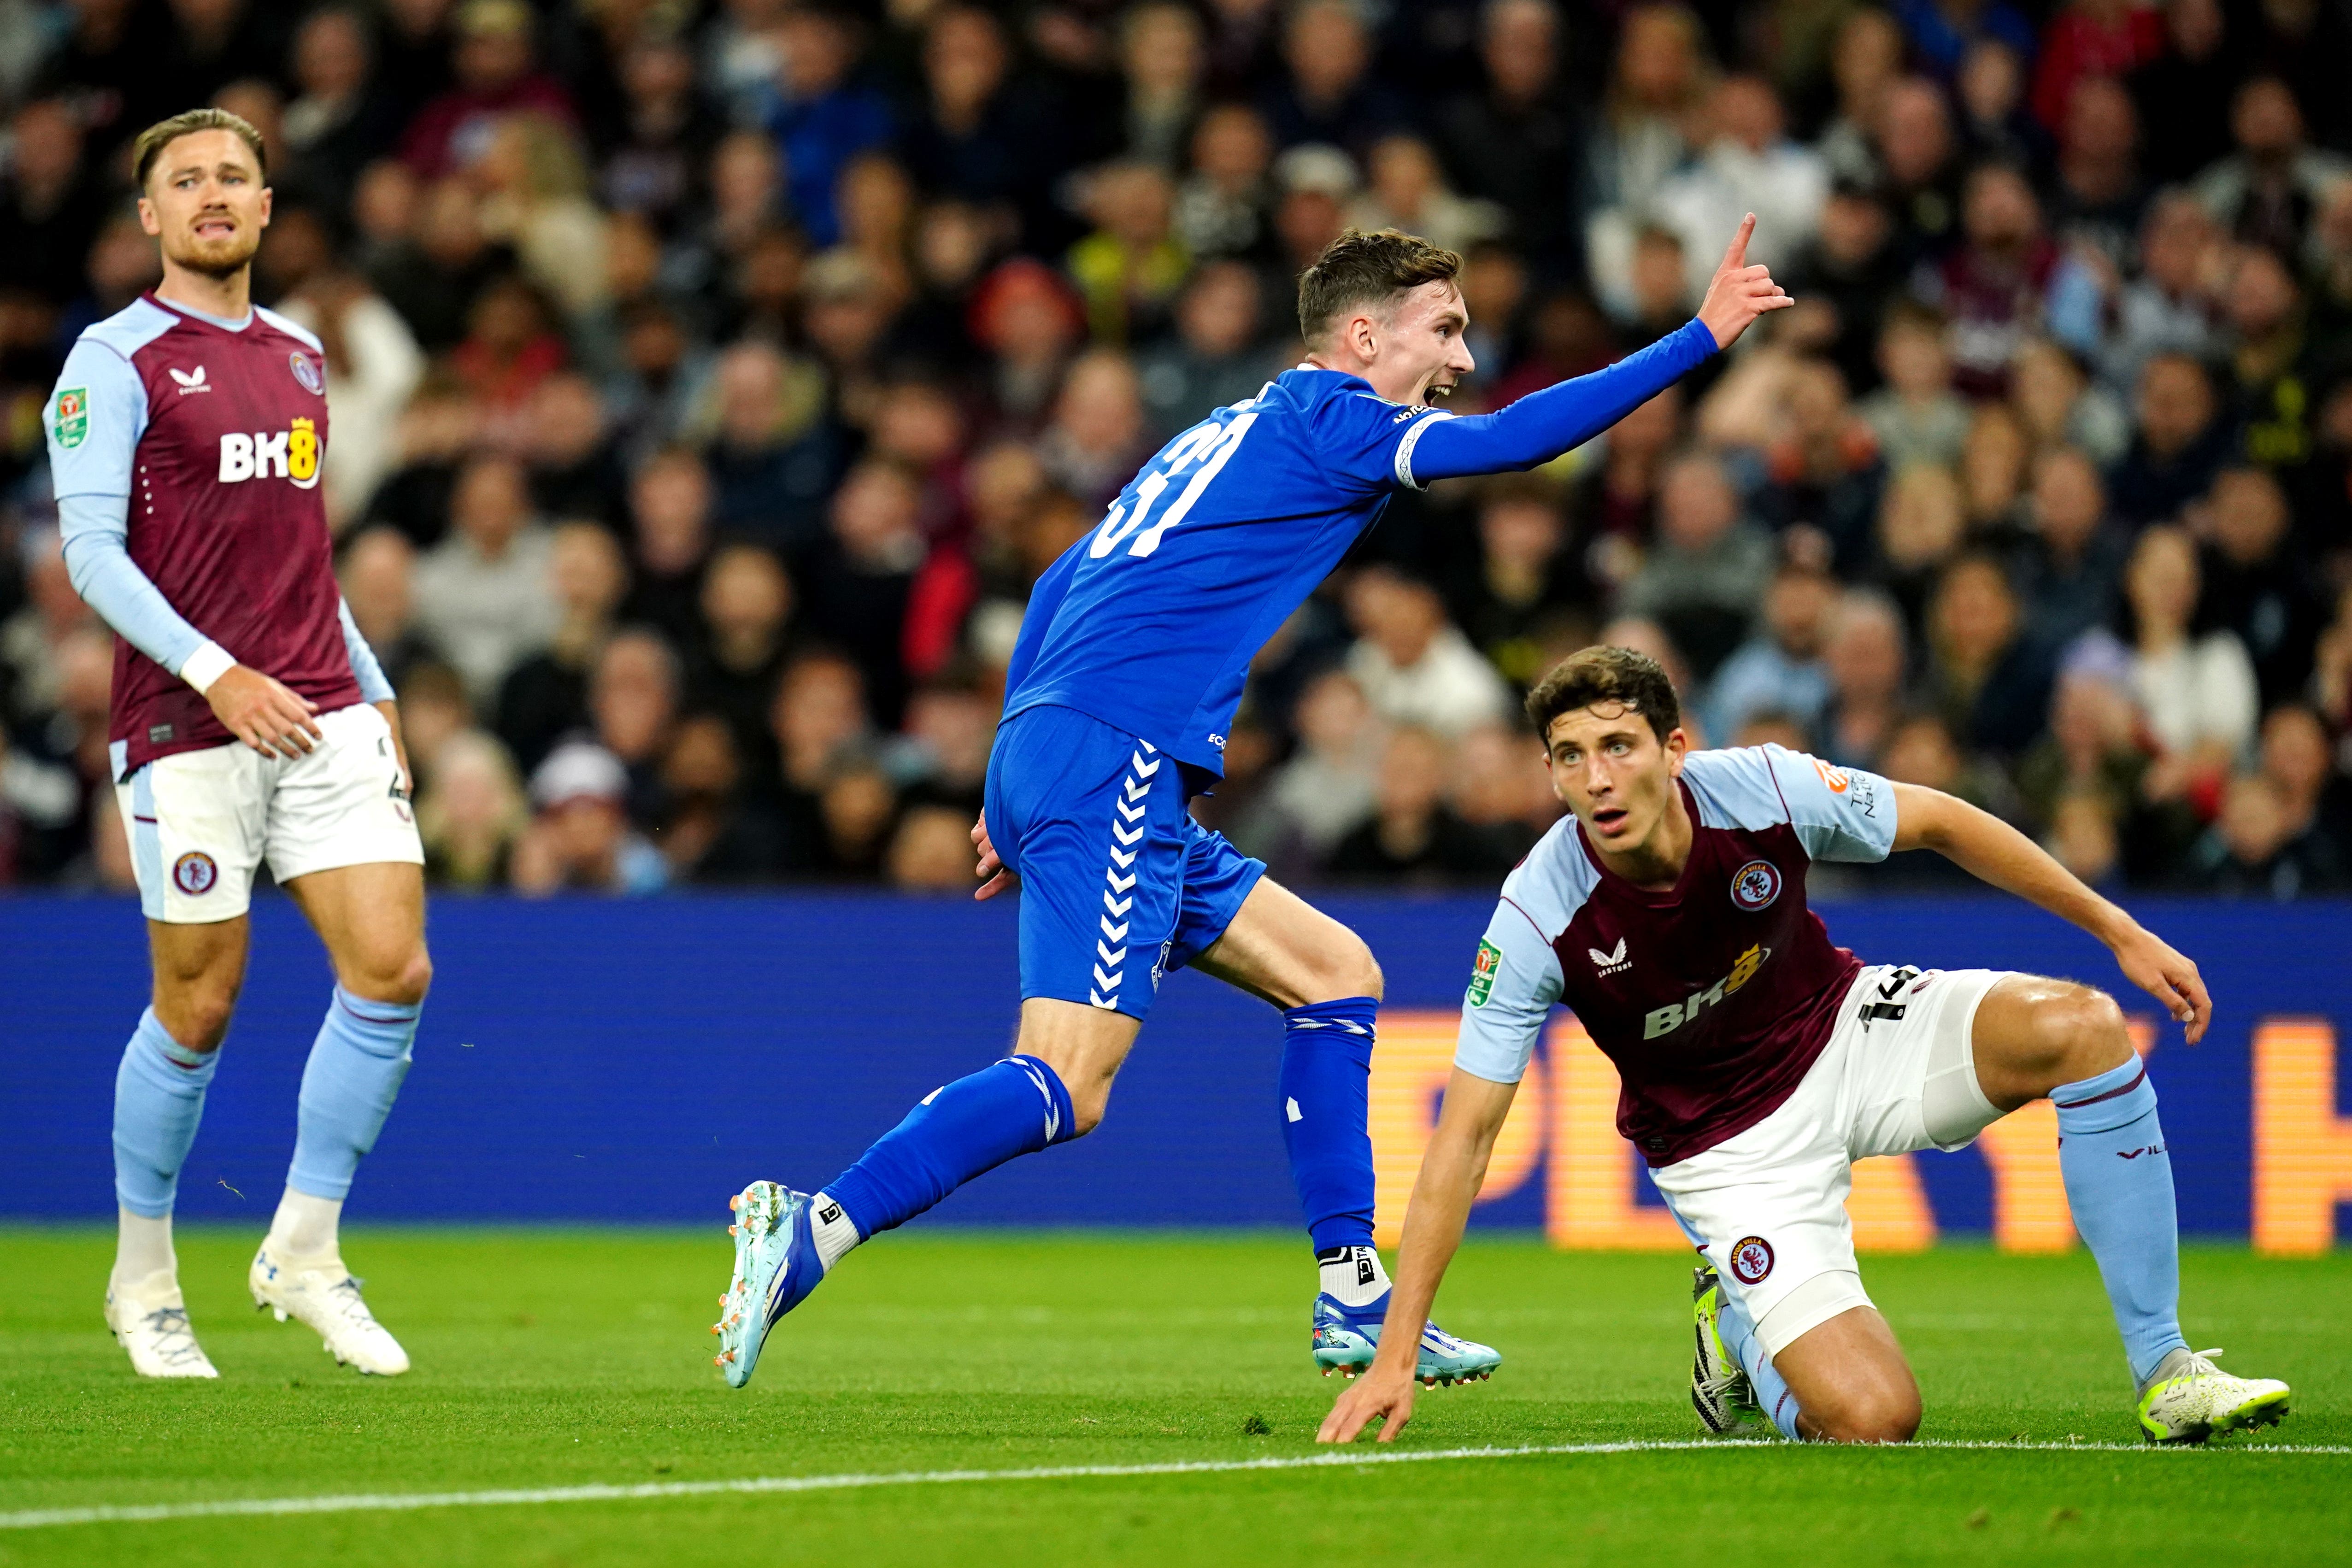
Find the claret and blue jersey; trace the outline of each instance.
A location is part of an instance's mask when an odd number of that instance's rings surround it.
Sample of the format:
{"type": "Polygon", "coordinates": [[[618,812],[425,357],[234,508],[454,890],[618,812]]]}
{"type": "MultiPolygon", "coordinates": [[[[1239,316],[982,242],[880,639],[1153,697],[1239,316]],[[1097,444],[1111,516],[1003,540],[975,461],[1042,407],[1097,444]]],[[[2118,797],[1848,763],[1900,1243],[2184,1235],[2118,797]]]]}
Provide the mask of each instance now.
{"type": "Polygon", "coordinates": [[[1008,675],[1005,714],[989,780],[987,813],[992,844],[1024,883],[1023,991],[1143,1015],[1163,973],[1214,939],[1264,868],[1191,821],[1183,799],[1222,773],[1223,753],[1253,657],[1379,517],[1394,491],[1451,477],[1532,466],[1591,438],[1717,350],[1711,332],[1697,321],[1607,370],[1528,396],[1495,413],[1468,416],[1383,400],[1361,377],[1307,365],[1287,371],[1249,399],[1215,411],[1167,444],[1127,486],[1095,528],[1057,559],[1034,586],[1008,675]],[[1151,953],[1147,983],[1127,961],[1129,950],[1151,953]]]}

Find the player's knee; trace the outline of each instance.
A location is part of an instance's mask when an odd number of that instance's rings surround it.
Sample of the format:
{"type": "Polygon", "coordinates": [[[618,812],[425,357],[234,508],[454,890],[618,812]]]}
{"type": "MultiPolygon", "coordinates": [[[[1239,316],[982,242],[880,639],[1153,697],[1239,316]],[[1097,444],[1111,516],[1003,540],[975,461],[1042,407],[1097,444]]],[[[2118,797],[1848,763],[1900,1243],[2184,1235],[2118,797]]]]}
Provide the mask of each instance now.
{"type": "Polygon", "coordinates": [[[207,1053],[218,1048],[226,1037],[237,998],[235,987],[200,986],[185,988],[169,999],[159,998],[156,1008],[157,1019],[177,1044],[190,1051],[207,1053]]]}
{"type": "Polygon", "coordinates": [[[1923,1415],[1916,1386],[1907,1379],[1851,1391],[1822,1408],[1806,1410],[1821,1440],[1846,1443],[1885,1444],[1908,1442],[1916,1436],[1923,1415]]]}
{"type": "Polygon", "coordinates": [[[1072,1138],[1085,1137],[1100,1124],[1108,1111],[1108,1084],[1105,1083],[1096,1088],[1082,1090],[1075,1085],[1070,1086],[1072,1112],[1072,1138]]]}
{"type": "Polygon", "coordinates": [[[2034,1025],[2035,1054],[2052,1085],[2095,1075],[2126,1061],[2132,1051],[2126,1021],[2118,1004],[2107,994],[2089,987],[2074,987],[2036,1008],[2034,1025]]]}
{"type": "Polygon", "coordinates": [[[354,973],[345,980],[346,988],[369,998],[404,1006],[421,1004],[429,989],[433,975],[432,960],[421,941],[408,949],[362,955],[354,973]]]}
{"type": "Polygon", "coordinates": [[[1346,932],[1344,942],[1336,943],[1325,960],[1321,988],[1328,994],[1316,1000],[1333,1000],[1352,997],[1369,997],[1377,1001],[1384,997],[1384,977],[1375,956],[1362,938],[1351,930],[1346,932]]]}

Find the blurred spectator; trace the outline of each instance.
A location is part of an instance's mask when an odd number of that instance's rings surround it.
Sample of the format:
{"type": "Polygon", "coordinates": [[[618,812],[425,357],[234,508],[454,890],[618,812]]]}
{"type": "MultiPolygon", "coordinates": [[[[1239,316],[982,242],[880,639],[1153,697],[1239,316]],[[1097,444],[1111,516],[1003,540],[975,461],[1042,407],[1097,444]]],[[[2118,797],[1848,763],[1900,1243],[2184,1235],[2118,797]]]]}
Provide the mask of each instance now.
{"type": "Polygon", "coordinates": [[[770,880],[782,867],[783,856],[781,827],[764,815],[746,809],[741,799],[742,774],[734,726],[721,715],[704,713],[685,716],[671,735],[659,771],[665,813],[656,841],[675,883],[699,884],[738,884],[770,880]]]}
{"type": "Polygon", "coordinates": [[[1238,261],[1206,264],[1197,271],[1177,304],[1173,339],[1162,347],[1145,353],[1138,362],[1139,386],[1153,439],[1165,440],[1196,422],[1209,411],[1251,397],[1288,365],[1263,343],[1261,290],[1255,272],[1238,261]]]}
{"type": "Polygon", "coordinates": [[[874,750],[871,719],[858,667],[838,653],[814,650],[792,661],[779,680],[769,719],[778,759],[776,800],[795,870],[813,871],[821,866],[824,828],[821,800],[833,778],[874,750]]]}
{"type": "Polygon", "coordinates": [[[1915,465],[1899,472],[1884,491],[1877,527],[1875,577],[1899,605],[1906,622],[1916,631],[1926,626],[1927,601],[1937,576],[1961,548],[1969,523],[1961,487],[1949,470],[1928,465],[1915,465]]]}
{"type": "Polygon", "coordinates": [[[1839,765],[1875,769],[1881,753],[1903,716],[1907,689],[1906,641],[1902,615],[1891,600],[1873,590],[1846,591],[1834,607],[1822,662],[1828,677],[1829,694],[1812,739],[1815,749],[1839,765]]]}
{"type": "Polygon", "coordinates": [[[2261,773],[2244,773],[2231,778],[2222,790],[2220,816],[2192,852],[2188,880],[2199,889],[2231,896],[2255,896],[2281,900],[2338,890],[2344,883],[2344,872],[2332,846],[2295,820],[2277,784],[2261,773]]]}
{"type": "Polygon", "coordinates": [[[2196,635],[2193,618],[2200,593],[2200,569],[2194,543],[2184,530],[2166,524],[2143,532],[2129,557],[2125,586],[2130,637],[2132,685],[2159,753],[2159,778],[2152,786],[2159,799],[2207,789],[2252,746],[2260,699],[2255,674],[2243,645],[2232,632],[2217,629],[2196,635]]]}
{"type": "Polygon", "coordinates": [[[529,816],[512,763],[497,741],[478,731],[465,730],[450,737],[436,749],[431,779],[416,799],[417,825],[425,846],[426,879],[437,888],[478,890],[502,886],[508,882],[511,857],[529,816]]]}
{"type": "Polygon", "coordinates": [[[1262,97],[1261,106],[1279,146],[1326,143],[1360,157],[1378,135],[1409,118],[1408,107],[1394,90],[1370,75],[1371,47],[1362,17],[1346,0],[1310,0],[1288,13],[1283,36],[1284,78],[1262,97]]]}
{"type": "Polygon", "coordinates": [[[374,47],[366,21],[357,10],[331,5],[312,12],[295,32],[290,65],[296,95],[283,111],[283,146],[272,153],[299,172],[306,187],[314,192],[341,193],[352,190],[373,156],[398,138],[401,109],[374,81],[374,47]]]}
{"type": "Polygon", "coordinates": [[[908,691],[908,674],[901,653],[910,591],[928,549],[919,524],[919,490],[902,467],[871,458],[851,470],[834,497],[831,536],[811,555],[805,580],[810,623],[817,634],[847,653],[857,664],[877,718],[894,727],[908,691]]]}
{"type": "MultiPolygon", "coordinates": [[[[2139,233],[2140,276],[2125,284],[2115,305],[2116,319],[2102,350],[2100,371],[2111,388],[2127,393],[2139,386],[2142,369],[2152,356],[2171,351],[2198,361],[2211,358],[2219,348],[2216,292],[2220,246],[2214,222],[2202,204],[2190,193],[2178,189],[2158,195],[2149,205],[2139,233]]],[[[2211,0],[2180,0],[2190,6],[2211,4],[2211,0]]]]}
{"type": "Polygon", "coordinates": [[[415,571],[420,628],[425,639],[462,674],[477,705],[489,706],[506,674],[526,656],[547,643],[558,623],[557,606],[547,584],[552,541],[534,515],[521,466],[506,458],[485,456],[470,460],[459,473],[450,498],[451,534],[419,559],[415,571]]]}
{"type": "Polygon", "coordinates": [[[1551,0],[1496,0],[1479,9],[1478,45],[1484,80],[1479,88],[1463,91],[1440,106],[1431,122],[1436,147],[1456,187],[1501,205],[1507,216],[1512,237],[1523,254],[1548,271],[1570,269],[1573,232],[1560,195],[1575,186],[1580,131],[1561,68],[1563,21],[1551,0]]]}
{"type": "Polygon", "coordinates": [[[431,180],[459,172],[483,153],[500,117],[532,110],[569,123],[574,116],[571,99],[560,83],[536,70],[533,13],[525,0],[466,0],[455,12],[454,87],[427,105],[411,120],[401,141],[401,157],[421,178],[431,180]]]}
{"type": "Polygon", "coordinates": [[[1949,318],[1956,385],[1971,397],[1992,396],[2005,391],[2009,366],[2026,337],[2042,324],[2053,289],[2061,285],[2062,256],[2044,232],[2040,204],[2022,171],[1989,163],[1970,172],[1964,188],[1961,239],[1937,267],[1920,274],[1919,293],[1949,318]]]}
{"type": "Polygon", "coordinates": [[[516,664],[500,684],[495,711],[497,731],[522,771],[532,772],[561,738],[588,723],[588,679],[614,629],[614,615],[628,588],[628,570],[613,536],[591,523],[566,523],[552,530],[548,559],[548,588],[559,617],[546,646],[516,664]]]}
{"type": "Polygon", "coordinates": [[[1548,628],[1570,620],[1590,629],[1590,590],[1567,544],[1566,528],[1557,491],[1544,481],[1505,476],[1490,481],[1477,511],[1478,551],[1468,570],[1458,571],[1448,591],[1454,616],[1474,645],[1504,677],[1521,689],[1532,686],[1545,671],[1544,635],[1548,628]]]}
{"type": "MultiPolygon", "coordinates": [[[[1152,452],[1136,368],[1124,354],[1106,348],[1083,355],[1070,366],[1055,405],[1053,418],[1037,444],[1039,457],[1050,477],[1090,507],[1107,507],[1152,452]]],[[[1196,408],[1192,416],[1195,420],[1209,411],[1196,408]]]]}
{"type": "Polygon", "coordinates": [[[429,653],[417,624],[415,591],[415,551],[405,537],[391,528],[372,527],[348,539],[338,565],[338,579],[356,625],[395,688],[404,683],[409,667],[429,653]]]}
{"type": "Polygon", "coordinates": [[[1608,89],[1588,131],[1580,204],[1587,218],[1586,242],[1591,271],[1597,280],[1624,277],[1630,270],[1634,211],[1684,161],[1690,150],[1686,136],[1702,106],[1707,86],[1698,20],[1682,5],[1653,3],[1634,6],[1623,18],[1608,89]]]}
{"type": "Polygon", "coordinates": [[[1959,475],[1966,526],[1973,536],[1992,540],[2015,536],[2025,528],[2024,497],[2030,476],[2032,444],[2023,423],[2014,409],[2007,403],[1988,403],[1978,406],[1962,454],[1959,475]]]}
{"type": "Polygon", "coordinates": [[[1667,179],[1653,199],[1653,211],[1682,240],[1690,298],[1702,297],[1720,260],[1723,244],[1751,211],[1759,219],[1749,249],[1750,260],[1785,268],[1811,244],[1818,228],[1829,183],[1827,165],[1819,153],[1788,139],[1781,103],[1769,82],[1757,76],[1731,76],[1716,87],[1707,108],[1714,136],[1696,161],[1667,179]]]}
{"type": "Polygon", "coordinates": [[[2102,470],[2122,456],[2130,443],[2130,419],[2118,400],[2104,389],[2091,384],[2072,352],[2046,338],[2025,342],[2011,363],[2011,402],[2031,445],[2041,453],[2063,444],[2079,448],[2102,470]]]}
{"type": "Polygon", "coordinates": [[[2263,702],[2271,705],[2297,695],[2312,664],[2325,613],[2307,572],[2294,558],[2290,546],[2290,518],[2286,497],[2276,480],[2262,468],[2226,469],[2216,481],[2206,509],[2198,623],[2201,629],[2223,629],[2234,634],[2252,662],[2263,702]]]}
{"type": "Polygon", "coordinates": [[[9,222],[13,240],[0,258],[0,287],[21,289],[54,306],[62,305],[80,292],[83,265],[107,211],[101,193],[84,169],[83,122],[67,100],[42,98],[22,105],[10,121],[11,153],[0,194],[0,206],[9,222]]]}
{"type": "MultiPolygon", "coordinates": [[[[889,139],[893,118],[883,96],[857,81],[855,69],[860,47],[851,17],[811,6],[788,9],[778,23],[781,67],[766,123],[782,152],[792,210],[813,241],[820,246],[832,244],[839,233],[834,197],[835,182],[843,166],[856,154],[889,139]]],[[[935,39],[949,16],[969,15],[951,11],[932,23],[935,39]]]]}
{"type": "Polygon", "coordinates": [[[2274,77],[2259,77],[2240,87],[2233,100],[2231,127],[2237,152],[2203,171],[2195,181],[2194,193],[2218,223],[2237,239],[2290,256],[2300,256],[2308,229],[2329,188],[2352,174],[2352,164],[2340,155],[2307,146],[2303,111],[2291,89],[2274,77]]]}
{"type": "Polygon", "coordinates": [[[1447,740],[1431,730],[1408,726],[1394,732],[1381,758],[1374,817],[1342,838],[1331,851],[1324,869],[1336,879],[1405,886],[1497,877],[1510,867],[1501,844],[1465,824],[1445,802],[1448,770],[1447,740]]]}
{"type": "Polygon", "coordinates": [[[1953,369],[1945,343],[1945,324],[1936,314],[1916,307],[1899,307],[1886,319],[1878,338],[1877,363],[1885,379],[1885,387],[1859,402],[1856,411],[1875,434],[1881,454],[1891,469],[1899,470],[1917,462],[1956,467],[1965,444],[1969,421],[1969,405],[1953,392],[1953,369]]]}
{"type": "Polygon", "coordinates": [[[887,854],[889,883],[902,890],[948,894],[965,893],[975,885],[976,854],[970,835],[971,819],[944,806],[918,806],[909,810],[899,821],[887,854]]]}
{"type": "Polygon", "coordinates": [[[1272,192],[1268,176],[1275,150],[1264,120],[1249,106],[1227,103],[1209,108],[1201,117],[1191,141],[1191,172],[1177,187],[1172,220],[1175,235],[1197,258],[1243,257],[1263,251],[1268,244],[1272,192]]]}
{"type": "Polygon", "coordinates": [[[2137,436],[2111,477],[2110,496],[2119,515],[2134,525],[2177,517],[2180,507],[2206,491],[2227,454],[2231,431],[2223,422],[2206,368],[2184,353],[2167,351],[2149,356],[2139,378],[2137,407],[2137,436]]]}
{"type": "Polygon", "coordinates": [[[661,852],[631,827],[624,807],[629,782],[620,761],[593,743],[574,742],[557,747],[532,775],[530,798],[536,814],[511,851],[511,881],[518,893],[543,896],[568,890],[641,894],[660,891],[670,880],[661,852]]]}
{"type": "Polygon", "coordinates": [[[1710,456],[1691,453],[1675,460],[1665,471],[1660,489],[1657,545],[1620,596],[1620,612],[1659,621],[1689,654],[1703,679],[1743,640],[1772,568],[1773,549],[1769,538],[1741,516],[1738,499],[1720,464],[1710,456]]]}
{"type": "Polygon", "coordinates": [[[1500,235],[1507,219],[1495,203],[1457,195],[1446,183],[1444,174],[1428,143],[1418,135],[1398,132],[1384,136],[1372,145],[1367,157],[1368,185],[1349,214],[1351,225],[1369,231],[1391,227],[1420,235],[1446,248],[1461,251],[1500,235]]]}
{"type": "Polygon", "coordinates": [[[1384,567],[1373,566],[1360,571],[1347,591],[1348,616],[1359,637],[1348,654],[1347,669],[1376,714],[1389,724],[1421,727],[1442,735],[1456,735],[1479,724],[1505,719],[1511,708],[1507,687],[1457,629],[1446,622],[1443,601],[1433,588],[1384,567]]]}
{"type": "Polygon", "coordinates": [[[1792,720],[1804,738],[1791,749],[1809,749],[1813,737],[1820,734],[1832,695],[1830,673],[1823,659],[1839,601],[1834,581],[1818,570],[1789,563],[1775,572],[1763,599],[1761,634],[1748,641],[1723,664],[1706,687],[1705,707],[1709,732],[1719,737],[1734,736],[1755,716],[1772,711],[1792,720]]]}
{"type": "Polygon", "coordinates": [[[1174,189],[1166,172],[1153,162],[1136,161],[1112,164],[1095,172],[1085,180],[1086,208],[1096,227],[1070,251],[1066,265],[1086,298],[1089,326],[1097,341],[1121,345],[1155,336],[1190,270],[1191,259],[1171,231],[1174,189]]]}
{"type": "Polygon", "coordinates": [[[704,638],[693,653],[689,685],[698,699],[730,725],[738,752],[750,753],[761,747],[766,733],[766,709],[789,651],[795,604],[793,583],[782,563],[766,548],[737,544],[720,549],[711,559],[703,578],[700,602],[704,638]]]}
{"type": "Polygon", "coordinates": [[[634,585],[625,606],[627,618],[658,627],[675,644],[690,644],[698,632],[698,601],[704,564],[709,551],[713,491],[709,475],[700,459],[688,450],[671,448],[655,454],[638,468],[630,488],[630,508],[634,522],[634,585]]]}
{"type": "Polygon", "coordinates": [[[2044,455],[2036,464],[2030,505],[2032,533],[2019,551],[2014,571],[2031,633],[2053,652],[2084,632],[2109,622],[2115,613],[2128,545],[2120,530],[2108,523],[2103,483],[2089,458],[2074,449],[2062,446],[2044,455]]]}
{"type": "Polygon", "coordinates": [[[624,631],[605,642],[596,656],[588,689],[588,715],[597,748],[626,770],[622,803],[632,824],[646,829],[660,822],[665,806],[660,770],[677,717],[682,676],[677,653],[658,636],[644,631],[624,631]]]}
{"type": "Polygon", "coordinates": [[[2033,111],[2043,125],[2054,131],[2061,126],[2082,85],[2092,79],[2121,76],[2156,58],[2164,46],[2164,26],[2156,8],[2128,0],[2071,0],[2050,18],[2042,35],[2032,97],[2033,111]]]}
{"type": "Polygon", "coordinates": [[[624,524],[625,477],[607,436],[605,408],[594,386],[585,376],[566,372],[549,377],[533,390],[525,413],[524,438],[534,507],[541,516],[562,519],[591,519],[615,530],[624,524]]]}
{"type": "Polygon", "coordinates": [[[2001,567],[1988,555],[1962,555],[1942,572],[1928,610],[1928,691],[1949,743],[2011,758],[2030,745],[2043,725],[2051,678],[2046,657],[2029,639],[2018,601],[2001,567]]]}
{"type": "Polygon", "coordinates": [[[2230,150],[2230,109],[2237,66],[2220,0],[2171,0],[2163,9],[2166,35],[2164,49],[2126,77],[2146,130],[2147,162],[2151,176],[2165,183],[2184,180],[2223,156],[2230,150]]]}
{"type": "Polygon", "coordinates": [[[1239,833],[1250,852],[1264,858],[1285,858],[1285,845],[1295,841],[1311,862],[1319,863],[1340,840],[1372,814],[1382,732],[1360,687],[1349,674],[1334,669],[1308,683],[1292,714],[1291,725],[1299,740],[1296,753],[1277,769],[1260,799],[1255,821],[1239,833]]]}

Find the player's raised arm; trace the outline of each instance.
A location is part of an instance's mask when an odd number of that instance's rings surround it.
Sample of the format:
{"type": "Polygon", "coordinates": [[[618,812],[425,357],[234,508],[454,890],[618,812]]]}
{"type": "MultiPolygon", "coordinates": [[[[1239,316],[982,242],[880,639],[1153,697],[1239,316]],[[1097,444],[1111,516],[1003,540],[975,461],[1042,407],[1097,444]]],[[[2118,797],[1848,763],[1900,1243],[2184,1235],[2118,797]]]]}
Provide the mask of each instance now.
{"type": "Polygon", "coordinates": [[[1896,812],[1894,849],[1933,848],[1980,880],[2022,898],[2083,928],[2109,947],[2125,975],[2160,1003],[2184,1028],[2189,1044],[2203,1037],[2211,1015],[2211,999],[2195,963],[2139,925],[2131,915],[2083,883],[2024,834],[1981,810],[1938,790],[1898,782],[1894,787],[1896,812]]]}
{"type": "Polygon", "coordinates": [[[1492,413],[1458,418],[1438,413],[1427,416],[1427,426],[1409,433],[1410,444],[1398,463],[1398,477],[1416,488],[1439,479],[1524,469],[1549,461],[1601,433],[1742,335],[1757,319],[1795,303],[1762,267],[1746,262],[1747,245],[1756,222],[1751,213],[1742,223],[1714,277],[1697,316],[1684,328],[1605,369],[1532,393],[1492,413]]]}
{"type": "Polygon", "coordinates": [[[1430,1139],[1409,1204],[1390,1305],[1372,1366],[1342,1394],[1318,1433],[1318,1442],[1350,1443],[1371,1421],[1384,1417],[1378,1440],[1392,1441],[1411,1420],[1419,1344],[1443,1276],[1460,1244],[1470,1211],[1517,1090],[1516,1082],[1493,1082],[1456,1067],[1449,1079],[1436,1129],[1430,1139]]]}

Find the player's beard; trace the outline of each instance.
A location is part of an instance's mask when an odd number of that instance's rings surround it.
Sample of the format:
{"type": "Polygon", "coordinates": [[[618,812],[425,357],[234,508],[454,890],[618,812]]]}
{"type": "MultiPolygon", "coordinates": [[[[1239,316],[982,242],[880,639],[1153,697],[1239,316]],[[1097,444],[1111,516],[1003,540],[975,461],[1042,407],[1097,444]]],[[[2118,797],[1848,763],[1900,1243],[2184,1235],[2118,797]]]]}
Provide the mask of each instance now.
{"type": "Polygon", "coordinates": [[[166,251],[167,257],[174,266],[218,280],[229,277],[250,266],[259,247],[260,233],[258,226],[240,225],[236,232],[227,239],[208,243],[195,238],[193,234],[183,234],[178,244],[166,251]]]}

